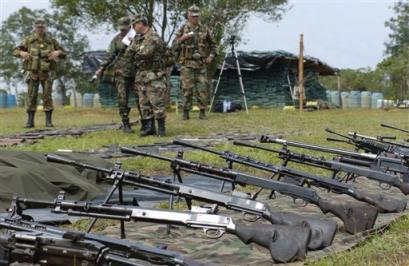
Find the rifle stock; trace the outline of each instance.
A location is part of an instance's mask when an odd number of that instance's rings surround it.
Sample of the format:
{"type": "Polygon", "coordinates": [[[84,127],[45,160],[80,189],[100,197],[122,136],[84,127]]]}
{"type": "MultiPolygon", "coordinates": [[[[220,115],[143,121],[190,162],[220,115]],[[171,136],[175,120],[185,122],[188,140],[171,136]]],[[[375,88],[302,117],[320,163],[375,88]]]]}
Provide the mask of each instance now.
{"type": "Polygon", "coordinates": [[[147,152],[128,148],[121,148],[121,152],[140,155],[158,159],[163,159],[170,162],[179,169],[184,171],[222,180],[230,180],[231,182],[243,185],[251,185],[272,190],[291,197],[301,199],[309,203],[317,205],[324,213],[331,212],[343,221],[345,230],[349,233],[355,233],[372,228],[377,217],[378,213],[378,209],[365,203],[348,201],[341,202],[328,200],[322,198],[313,190],[307,188],[280,182],[275,180],[271,180],[234,171],[230,169],[222,169],[196,162],[179,159],[172,159],[147,152]],[[361,213],[354,209],[357,208],[361,208],[361,213]],[[364,221],[359,220],[364,218],[364,221]]]}

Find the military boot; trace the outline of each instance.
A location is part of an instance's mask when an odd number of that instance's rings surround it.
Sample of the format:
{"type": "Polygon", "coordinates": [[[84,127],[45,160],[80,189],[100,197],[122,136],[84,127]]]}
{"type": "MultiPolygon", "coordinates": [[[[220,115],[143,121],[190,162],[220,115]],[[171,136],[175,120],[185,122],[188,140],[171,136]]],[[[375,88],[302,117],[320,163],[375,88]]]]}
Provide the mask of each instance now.
{"type": "Polygon", "coordinates": [[[46,121],[46,122],[45,126],[48,127],[54,127],[54,125],[52,123],[52,111],[45,111],[46,121]]]}
{"type": "Polygon", "coordinates": [[[23,127],[26,128],[34,128],[34,120],[35,112],[33,111],[27,111],[27,122],[25,126],[23,127]]]}
{"type": "Polygon", "coordinates": [[[184,110],[183,115],[183,120],[189,120],[190,119],[189,114],[189,110],[184,110]]]}
{"type": "Polygon", "coordinates": [[[199,119],[203,120],[207,119],[205,109],[200,109],[199,115],[199,119]]]}
{"type": "Polygon", "coordinates": [[[158,119],[157,121],[158,125],[158,135],[159,137],[163,137],[166,136],[165,120],[163,117],[162,119],[158,119]]]}
{"type": "Polygon", "coordinates": [[[125,116],[123,116],[122,119],[122,128],[123,132],[128,134],[133,133],[129,119],[129,117],[125,116]]]}
{"type": "Polygon", "coordinates": [[[145,130],[140,132],[140,136],[142,137],[150,135],[156,135],[156,131],[155,122],[153,118],[152,119],[146,120],[146,126],[145,130]]]}

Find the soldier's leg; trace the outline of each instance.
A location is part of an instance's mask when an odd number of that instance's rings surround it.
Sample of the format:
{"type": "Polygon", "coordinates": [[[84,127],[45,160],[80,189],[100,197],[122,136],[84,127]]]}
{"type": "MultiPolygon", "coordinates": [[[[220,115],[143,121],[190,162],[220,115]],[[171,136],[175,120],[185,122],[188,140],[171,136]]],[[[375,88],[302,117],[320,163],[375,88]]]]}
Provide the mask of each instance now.
{"type": "Polygon", "coordinates": [[[44,111],[45,111],[46,121],[45,126],[48,127],[54,127],[52,123],[53,102],[52,97],[52,88],[53,80],[51,79],[44,79],[46,80],[41,80],[41,84],[43,91],[43,98],[42,96],[44,111]]]}
{"type": "Polygon", "coordinates": [[[154,116],[149,100],[147,88],[148,86],[141,81],[137,82],[135,82],[135,88],[138,93],[139,97],[139,101],[141,112],[141,123],[143,123],[143,125],[144,129],[140,131],[140,136],[144,136],[156,134],[156,131],[154,121],[154,116]]]}
{"type": "Polygon", "coordinates": [[[198,69],[196,75],[196,90],[198,106],[200,110],[199,117],[199,119],[205,119],[207,115],[205,115],[209,100],[209,85],[207,72],[207,68],[206,67],[202,69],[198,69]]]}
{"type": "Polygon", "coordinates": [[[165,123],[166,113],[166,94],[167,90],[166,77],[164,76],[156,80],[151,82],[150,86],[148,88],[148,95],[154,116],[158,123],[158,136],[162,137],[166,135],[165,123]]]}
{"type": "Polygon", "coordinates": [[[189,119],[189,111],[191,110],[192,106],[192,99],[194,83],[194,70],[186,67],[181,67],[180,75],[180,79],[183,97],[182,100],[182,104],[184,112],[183,119],[185,120],[189,119]]]}
{"type": "Polygon", "coordinates": [[[121,117],[122,123],[122,128],[125,134],[126,133],[132,133],[132,130],[130,125],[129,116],[130,109],[128,106],[128,96],[129,94],[127,86],[127,82],[125,78],[121,76],[117,76],[116,78],[115,76],[115,84],[117,91],[117,97],[118,101],[119,113],[121,117]]]}
{"type": "Polygon", "coordinates": [[[39,80],[36,80],[30,79],[27,81],[27,85],[28,91],[27,89],[28,94],[26,106],[27,114],[27,122],[25,126],[25,128],[33,128],[34,126],[34,118],[37,106],[38,91],[39,85],[39,80]]]}

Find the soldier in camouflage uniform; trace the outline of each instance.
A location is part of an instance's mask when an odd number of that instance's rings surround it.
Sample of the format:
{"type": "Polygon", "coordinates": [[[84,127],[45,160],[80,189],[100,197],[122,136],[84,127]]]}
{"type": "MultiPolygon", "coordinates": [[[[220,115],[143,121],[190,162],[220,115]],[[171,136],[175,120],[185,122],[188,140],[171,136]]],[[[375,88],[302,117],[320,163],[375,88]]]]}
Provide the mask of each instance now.
{"type": "Polygon", "coordinates": [[[155,119],[157,120],[158,126],[158,136],[165,136],[166,103],[165,103],[167,87],[166,78],[166,45],[159,35],[148,26],[147,19],[143,16],[139,15],[134,18],[133,25],[134,29],[139,35],[135,37],[132,44],[127,50],[125,55],[128,62],[136,65],[135,87],[134,85],[135,93],[139,93],[139,102],[141,110],[141,117],[145,127],[140,133],[140,136],[156,135],[155,119]]]}
{"type": "Polygon", "coordinates": [[[37,106],[37,101],[39,87],[40,83],[43,90],[43,104],[46,117],[46,127],[53,127],[52,120],[53,103],[52,98],[52,88],[53,80],[50,73],[56,68],[56,60],[59,58],[64,58],[66,55],[64,50],[53,37],[46,32],[46,23],[42,20],[37,20],[35,23],[35,30],[33,34],[25,38],[22,43],[13,50],[13,55],[24,59],[23,68],[26,74],[26,81],[28,85],[28,90],[27,113],[28,119],[25,128],[34,128],[34,119],[37,106]]]}
{"type": "Polygon", "coordinates": [[[205,112],[208,104],[209,96],[209,88],[207,70],[207,65],[213,62],[216,52],[216,46],[212,35],[207,27],[199,23],[199,18],[200,10],[195,4],[188,9],[188,22],[177,32],[174,44],[174,49],[178,51],[179,57],[179,62],[181,66],[180,76],[183,95],[183,120],[189,120],[189,112],[192,107],[192,97],[195,90],[197,96],[198,106],[200,110],[199,119],[206,119],[205,112]]]}
{"type": "MultiPolygon", "coordinates": [[[[131,109],[128,107],[129,95],[133,90],[134,79],[135,75],[134,66],[126,63],[124,57],[125,51],[127,47],[122,41],[123,39],[128,33],[131,28],[131,19],[127,16],[119,19],[118,24],[120,32],[113,38],[107,51],[108,55],[107,59],[102,63],[100,68],[96,72],[97,76],[101,75],[106,68],[113,66],[114,72],[114,82],[118,95],[118,103],[119,111],[122,121],[122,128],[125,133],[132,133],[132,129],[130,124],[129,115],[131,109]]],[[[135,94],[139,115],[140,113],[138,94],[135,94]]]]}

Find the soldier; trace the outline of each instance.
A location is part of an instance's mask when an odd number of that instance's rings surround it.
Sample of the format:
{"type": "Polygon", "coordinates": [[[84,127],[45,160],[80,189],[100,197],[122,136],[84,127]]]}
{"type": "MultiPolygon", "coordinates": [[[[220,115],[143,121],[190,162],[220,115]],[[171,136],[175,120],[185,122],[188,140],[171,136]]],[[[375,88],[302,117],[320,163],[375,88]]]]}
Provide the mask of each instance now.
{"type": "MultiPolygon", "coordinates": [[[[124,133],[132,133],[132,129],[130,124],[129,115],[131,109],[128,107],[129,93],[133,91],[135,72],[132,64],[130,65],[126,63],[124,57],[127,46],[122,41],[123,39],[128,33],[131,28],[131,20],[128,16],[118,19],[118,25],[120,32],[113,38],[107,51],[108,55],[107,59],[102,63],[100,68],[96,71],[95,75],[100,76],[106,68],[113,66],[114,72],[114,82],[118,95],[118,100],[119,114],[122,120],[122,128],[124,133]]],[[[140,114],[138,95],[136,93],[136,101],[139,114],[140,114]]]]}
{"type": "Polygon", "coordinates": [[[134,29],[139,35],[135,37],[133,42],[126,52],[127,61],[132,63],[136,66],[135,87],[134,85],[135,93],[139,93],[139,102],[141,110],[142,123],[146,126],[140,131],[140,136],[156,135],[155,119],[157,120],[158,126],[158,136],[165,136],[166,132],[165,128],[166,108],[165,98],[167,89],[166,86],[166,45],[159,35],[149,27],[146,17],[139,15],[134,18],[133,25],[134,29]]]}
{"type": "Polygon", "coordinates": [[[46,23],[42,20],[37,20],[35,23],[35,29],[33,34],[25,38],[23,42],[13,50],[13,55],[24,59],[23,68],[26,74],[26,81],[28,85],[28,92],[27,113],[28,119],[25,128],[34,128],[34,119],[37,106],[37,100],[39,87],[40,83],[43,90],[43,104],[46,117],[46,127],[53,127],[52,120],[53,103],[51,93],[52,95],[52,88],[53,80],[50,74],[56,68],[56,60],[59,58],[63,58],[67,55],[64,50],[52,36],[46,32],[46,23]]]}
{"type": "Polygon", "coordinates": [[[206,119],[205,111],[207,107],[209,98],[209,90],[207,70],[207,65],[212,63],[216,54],[216,46],[213,38],[208,28],[199,23],[199,18],[200,10],[195,4],[188,9],[188,22],[177,32],[174,44],[175,50],[177,50],[179,55],[179,62],[181,66],[180,76],[183,95],[183,120],[189,120],[189,112],[192,107],[192,100],[193,92],[195,91],[200,111],[199,115],[199,119],[206,119]]]}

